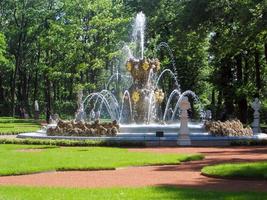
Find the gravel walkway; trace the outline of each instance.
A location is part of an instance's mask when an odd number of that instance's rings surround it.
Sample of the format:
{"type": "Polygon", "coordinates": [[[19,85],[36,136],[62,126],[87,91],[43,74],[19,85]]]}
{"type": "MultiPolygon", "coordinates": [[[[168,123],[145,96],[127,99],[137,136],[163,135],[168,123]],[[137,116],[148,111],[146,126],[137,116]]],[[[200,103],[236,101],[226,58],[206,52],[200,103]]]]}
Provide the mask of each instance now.
{"type": "Polygon", "coordinates": [[[237,180],[210,178],[201,175],[200,171],[203,166],[226,162],[260,161],[267,160],[267,147],[236,147],[228,148],[222,148],[143,148],[129,149],[129,151],[136,151],[145,152],[143,151],[162,153],[203,153],[206,157],[203,161],[196,161],[186,162],[179,165],[157,166],[135,167],[121,168],[111,171],[91,171],[49,172],[36,174],[16,176],[10,176],[0,177],[0,185],[16,185],[39,186],[75,187],[88,188],[115,187],[132,187],[155,186],[172,185],[170,186],[185,187],[207,189],[212,189],[224,191],[263,191],[267,192],[267,181],[245,180],[237,180]]]}

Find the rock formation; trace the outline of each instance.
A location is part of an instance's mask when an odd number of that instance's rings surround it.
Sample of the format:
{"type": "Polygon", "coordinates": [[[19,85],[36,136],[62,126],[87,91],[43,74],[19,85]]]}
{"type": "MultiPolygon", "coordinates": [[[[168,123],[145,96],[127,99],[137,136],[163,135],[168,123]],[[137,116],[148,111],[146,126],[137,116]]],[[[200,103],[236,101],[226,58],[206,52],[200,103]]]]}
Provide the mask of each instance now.
{"type": "Polygon", "coordinates": [[[47,135],[50,136],[83,136],[87,137],[100,136],[116,136],[119,131],[119,126],[116,120],[111,123],[106,123],[108,122],[100,123],[98,119],[96,121],[92,123],[88,123],[80,121],[79,122],[71,121],[67,121],[59,120],[56,127],[52,129],[52,127],[47,130],[47,135]]]}
{"type": "Polygon", "coordinates": [[[214,136],[252,136],[253,134],[253,132],[251,128],[250,127],[244,128],[242,123],[238,120],[228,120],[224,122],[218,121],[206,121],[205,124],[205,128],[214,136]]]}

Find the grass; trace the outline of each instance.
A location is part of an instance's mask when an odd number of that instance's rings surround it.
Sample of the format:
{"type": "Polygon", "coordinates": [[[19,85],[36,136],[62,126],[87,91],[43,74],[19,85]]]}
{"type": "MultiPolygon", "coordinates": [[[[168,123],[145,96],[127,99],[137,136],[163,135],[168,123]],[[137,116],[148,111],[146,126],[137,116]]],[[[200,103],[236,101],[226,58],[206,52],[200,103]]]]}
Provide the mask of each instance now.
{"type": "Polygon", "coordinates": [[[0,117],[0,135],[13,135],[26,132],[33,132],[38,130],[39,128],[40,130],[40,124],[37,122],[33,120],[29,119],[20,119],[8,117],[0,117]]]}
{"type": "Polygon", "coordinates": [[[0,199],[11,200],[25,200],[23,199],[32,200],[55,200],[53,199],[62,200],[80,200],[85,199],[96,200],[100,200],[104,199],[113,200],[125,199],[130,200],[171,200],[175,199],[177,200],[182,199],[191,200],[195,199],[202,200],[216,199],[217,200],[227,199],[236,200],[246,200],[250,199],[257,200],[267,199],[267,193],[263,192],[227,192],[205,191],[197,189],[191,189],[168,187],[156,187],[134,188],[126,188],[90,189],[68,188],[58,188],[36,187],[24,187],[4,186],[0,186],[0,199]]]}
{"type": "Polygon", "coordinates": [[[222,164],[211,166],[207,166],[203,168],[201,172],[205,175],[220,177],[231,178],[244,178],[263,179],[267,179],[267,162],[253,162],[251,163],[247,163],[227,164],[222,164]]]}
{"type": "Polygon", "coordinates": [[[6,144],[0,146],[0,175],[13,175],[26,174],[46,171],[79,170],[109,169],[114,169],[119,167],[151,165],[170,164],[177,164],[183,161],[196,160],[203,159],[203,156],[199,154],[183,155],[185,154],[164,154],[141,152],[131,152],[126,149],[120,148],[96,147],[67,147],[61,148],[54,146],[42,146],[20,145],[12,145],[6,144]],[[24,151],[29,150],[31,151],[24,151]]]}

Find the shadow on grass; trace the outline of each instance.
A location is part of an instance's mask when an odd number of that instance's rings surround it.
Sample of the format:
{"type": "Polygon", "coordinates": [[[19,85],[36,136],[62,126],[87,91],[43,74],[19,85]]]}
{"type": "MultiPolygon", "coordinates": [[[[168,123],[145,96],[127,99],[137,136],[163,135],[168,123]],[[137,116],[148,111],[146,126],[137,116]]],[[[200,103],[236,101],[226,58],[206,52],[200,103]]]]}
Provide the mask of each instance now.
{"type": "Polygon", "coordinates": [[[14,187],[4,186],[0,187],[0,196],[7,200],[12,199],[42,200],[45,199],[62,199],[66,200],[75,199],[107,199],[111,200],[120,199],[127,199],[150,200],[197,200],[219,200],[223,199],[240,200],[245,200],[249,199],[258,200],[267,199],[267,193],[245,192],[219,192],[207,190],[192,189],[184,188],[178,188],[164,185],[156,187],[134,188],[101,188],[91,189],[69,188],[52,188],[44,187],[46,188],[38,187],[14,187]]]}
{"type": "Polygon", "coordinates": [[[267,199],[267,192],[223,192],[214,190],[210,190],[183,188],[179,188],[168,185],[163,185],[153,188],[157,193],[164,194],[160,197],[163,199],[217,199],[215,200],[224,199],[254,199],[252,200],[259,199],[267,199]]]}

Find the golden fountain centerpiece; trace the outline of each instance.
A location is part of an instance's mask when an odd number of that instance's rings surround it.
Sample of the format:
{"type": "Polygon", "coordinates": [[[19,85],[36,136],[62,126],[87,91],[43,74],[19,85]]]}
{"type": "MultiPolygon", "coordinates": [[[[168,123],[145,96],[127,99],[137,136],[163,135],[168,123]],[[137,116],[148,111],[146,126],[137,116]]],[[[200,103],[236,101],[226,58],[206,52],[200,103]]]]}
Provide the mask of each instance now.
{"type": "Polygon", "coordinates": [[[164,99],[164,92],[155,85],[154,79],[153,79],[160,69],[160,63],[158,59],[149,59],[145,58],[140,60],[136,59],[129,59],[126,64],[126,68],[130,73],[133,78],[133,83],[129,90],[131,95],[131,99],[133,103],[133,117],[135,122],[140,123],[147,123],[153,120],[151,116],[155,113],[164,99]]]}

